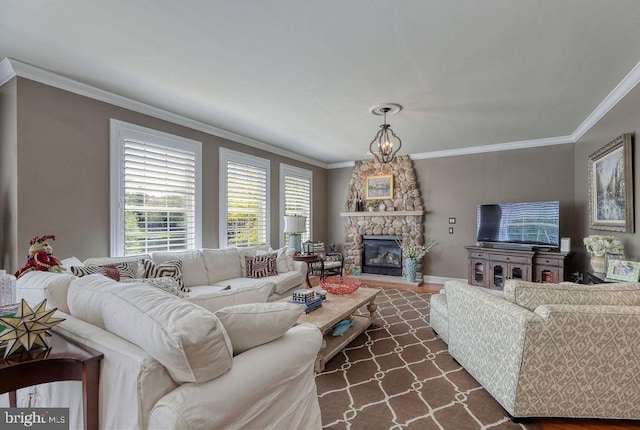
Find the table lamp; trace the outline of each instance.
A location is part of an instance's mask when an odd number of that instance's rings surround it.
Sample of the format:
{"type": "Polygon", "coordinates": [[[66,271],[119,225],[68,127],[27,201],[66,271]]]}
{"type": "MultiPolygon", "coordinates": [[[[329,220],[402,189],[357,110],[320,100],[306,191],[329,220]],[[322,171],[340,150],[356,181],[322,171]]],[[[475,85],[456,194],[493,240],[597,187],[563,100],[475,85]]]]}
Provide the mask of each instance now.
{"type": "Polygon", "coordinates": [[[301,253],[301,237],[300,233],[305,232],[306,228],[306,216],[284,216],[285,224],[284,229],[284,233],[289,233],[289,248],[295,249],[296,253],[301,253]]]}

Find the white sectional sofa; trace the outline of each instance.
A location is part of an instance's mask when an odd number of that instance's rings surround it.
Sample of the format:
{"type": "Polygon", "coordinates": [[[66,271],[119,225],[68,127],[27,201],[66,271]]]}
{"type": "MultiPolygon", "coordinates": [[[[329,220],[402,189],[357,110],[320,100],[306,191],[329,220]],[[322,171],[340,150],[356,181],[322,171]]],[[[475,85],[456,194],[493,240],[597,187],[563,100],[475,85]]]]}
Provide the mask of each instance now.
{"type": "MultiPolygon", "coordinates": [[[[287,303],[256,303],[273,297],[274,282],[249,285],[239,275],[239,263],[231,268],[232,255],[238,260],[238,252],[212,251],[183,254],[186,284],[200,282],[206,285],[189,285],[194,296],[184,299],[138,281],[125,285],[99,274],[80,277],[46,272],[30,272],[18,279],[18,295],[33,304],[45,298],[58,309],[55,316],[66,319],[53,330],[81,344],[105,353],[101,363],[99,408],[101,429],[320,429],[321,422],[313,368],[323,337],[316,327],[309,325],[293,326],[304,307],[287,303]],[[218,292],[225,284],[237,287],[218,292]]],[[[25,406],[28,392],[37,407],[70,407],[70,429],[82,428],[81,385],[76,381],[45,384],[20,390],[18,394],[18,406],[25,406]]]]}
{"type": "Polygon", "coordinates": [[[293,260],[294,249],[288,251],[284,248],[273,251],[267,245],[243,248],[211,249],[201,249],[182,251],[156,252],[150,255],[140,255],[129,257],[117,257],[89,258],[85,260],[84,264],[98,265],[149,258],[156,263],[166,263],[167,261],[178,260],[182,261],[182,268],[184,284],[189,290],[189,297],[200,296],[218,292],[228,287],[232,289],[261,286],[268,283],[273,287],[267,301],[275,301],[290,295],[293,290],[306,287],[305,281],[307,273],[307,264],[293,260]],[[270,253],[277,253],[277,275],[258,278],[247,278],[246,273],[245,259],[254,257],[259,254],[270,253]]]}

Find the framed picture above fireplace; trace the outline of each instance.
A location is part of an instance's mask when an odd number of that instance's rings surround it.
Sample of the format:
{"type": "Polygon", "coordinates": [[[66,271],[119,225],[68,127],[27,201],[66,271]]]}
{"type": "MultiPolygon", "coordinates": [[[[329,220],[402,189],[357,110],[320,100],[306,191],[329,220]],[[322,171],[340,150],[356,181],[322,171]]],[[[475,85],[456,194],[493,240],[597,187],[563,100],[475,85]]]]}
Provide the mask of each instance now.
{"type": "Polygon", "coordinates": [[[393,175],[378,175],[376,176],[367,176],[365,188],[367,200],[380,200],[393,198],[393,175]]]}

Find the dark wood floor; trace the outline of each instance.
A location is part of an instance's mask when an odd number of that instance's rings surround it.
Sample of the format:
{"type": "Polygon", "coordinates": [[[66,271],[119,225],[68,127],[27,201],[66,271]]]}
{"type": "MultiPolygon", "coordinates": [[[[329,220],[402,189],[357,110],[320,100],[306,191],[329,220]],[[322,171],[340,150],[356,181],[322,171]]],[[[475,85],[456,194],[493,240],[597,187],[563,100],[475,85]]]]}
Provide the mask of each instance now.
{"type": "MultiPolygon", "coordinates": [[[[640,421],[608,420],[589,420],[567,419],[542,419],[538,421],[543,430],[629,430],[633,429],[636,430],[640,429],[640,421]]],[[[366,285],[381,288],[389,288],[413,290],[419,292],[438,293],[443,286],[440,284],[430,284],[424,283],[417,287],[395,284],[372,282],[368,281],[366,285]]],[[[319,278],[315,277],[310,277],[310,281],[313,286],[318,285],[319,278]]]]}

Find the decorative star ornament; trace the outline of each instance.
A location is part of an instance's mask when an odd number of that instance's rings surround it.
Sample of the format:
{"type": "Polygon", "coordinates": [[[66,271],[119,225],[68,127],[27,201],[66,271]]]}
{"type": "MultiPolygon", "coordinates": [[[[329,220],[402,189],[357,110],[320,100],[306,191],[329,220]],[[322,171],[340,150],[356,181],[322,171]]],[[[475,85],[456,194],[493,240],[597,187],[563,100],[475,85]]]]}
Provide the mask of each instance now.
{"type": "Polygon", "coordinates": [[[11,317],[0,317],[0,325],[8,329],[0,335],[0,345],[6,344],[4,358],[8,357],[22,348],[27,351],[31,350],[35,346],[49,348],[45,336],[52,336],[47,330],[65,320],[62,318],[55,318],[52,316],[58,308],[46,310],[46,299],[32,309],[24,299],[23,299],[15,315],[11,317]]]}

